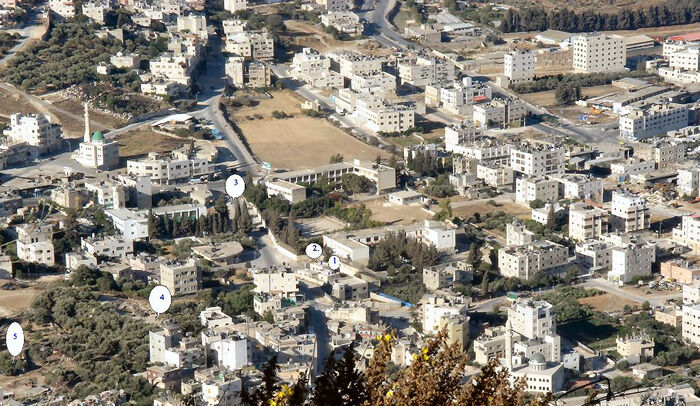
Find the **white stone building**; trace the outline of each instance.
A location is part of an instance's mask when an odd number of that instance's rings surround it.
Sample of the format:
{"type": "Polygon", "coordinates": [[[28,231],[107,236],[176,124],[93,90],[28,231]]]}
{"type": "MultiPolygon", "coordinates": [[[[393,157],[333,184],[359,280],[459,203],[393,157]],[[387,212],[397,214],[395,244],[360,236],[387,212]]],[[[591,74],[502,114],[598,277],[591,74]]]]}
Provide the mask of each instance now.
{"type": "Polygon", "coordinates": [[[160,263],[160,284],[166,287],[173,296],[177,296],[195,293],[201,288],[201,272],[194,257],[184,261],[171,261],[160,263]]]}
{"type": "Polygon", "coordinates": [[[398,61],[397,64],[398,75],[402,83],[408,83],[414,86],[420,87],[431,84],[441,82],[449,82],[454,81],[455,75],[455,68],[453,62],[435,57],[424,57],[420,56],[406,58],[398,61]]]}
{"type": "Polygon", "coordinates": [[[17,113],[10,116],[10,128],[4,130],[4,134],[10,143],[25,143],[33,149],[39,154],[43,154],[61,149],[63,139],[61,126],[50,121],[50,116],[46,116],[35,114],[25,114],[17,113]]]}
{"type": "Polygon", "coordinates": [[[231,13],[235,13],[242,10],[246,10],[247,8],[247,0],[224,0],[224,9],[230,12],[231,13]]]}
{"type": "Polygon", "coordinates": [[[645,198],[636,195],[625,191],[614,191],[612,197],[610,225],[613,231],[620,231],[628,233],[649,228],[650,224],[650,213],[648,203],[645,198]]]}
{"type": "Polygon", "coordinates": [[[700,216],[696,215],[687,215],[682,218],[681,225],[673,230],[673,240],[681,244],[689,247],[695,251],[700,251],[700,216]]]}
{"type": "Polygon", "coordinates": [[[518,178],[515,182],[515,200],[524,203],[529,203],[535,200],[539,200],[543,202],[552,201],[556,201],[558,197],[558,183],[556,180],[539,176],[541,177],[523,178],[518,178]]]}
{"type": "Polygon", "coordinates": [[[534,77],[535,69],[536,53],[531,51],[526,51],[512,50],[504,55],[504,76],[508,79],[510,84],[516,84],[533,81],[534,77]]]}
{"type": "Polygon", "coordinates": [[[609,214],[607,210],[600,208],[590,206],[579,202],[571,205],[569,209],[569,237],[578,241],[584,241],[588,239],[596,238],[608,231],[609,219],[609,214]]]}
{"type": "Polygon", "coordinates": [[[564,148],[560,147],[548,147],[542,146],[534,147],[525,145],[515,146],[510,148],[510,167],[516,172],[530,176],[541,176],[555,174],[563,174],[564,170],[565,156],[564,148]]]}
{"type": "Polygon", "coordinates": [[[498,254],[498,265],[501,275],[508,277],[514,277],[526,280],[539,271],[551,272],[555,272],[562,269],[569,261],[568,248],[550,241],[543,240],[520,246],[503,248],[499,249],[498,254]]]}
{"type": "Polygon", "coordinates": [[[478,104],[473,106],[473,120],[476,126],[483,128],[504,128],[516,122],[521,125],[525,123],[525,119],[527,112],[525,105],[522,100],[515,98],[510,99],[494,99],[487,103],[478,104]]]}
{"type": "Polygon", "coordinates": [[[573,38],[573,67],[575,72],[584,73],[611,72],[619,72],[625,70],[626,58],[626,46],[623,38],[618,38],[604,34],[592,33],[580,35],[573,38]]]}
{"type": "Polygon", "coordinates": [[[659,135],[688,126],[689,121],[688,109],[687,105],[672,103],[657,103],[646,105],[633,109],[626,114],[620,115],[619,122],[620,136],[636,139],[643,139],[659,135]]]}
{"type": "Polygon", "coordinates": [[[612,247],[611,260],[611,269],[608,275],[608,279],[613,282],[622,283],[626,283],[632,280],[636,277],[646,277],[651,275],[651,268],[652,264],[656,259],[656,245],[652,243],[631,242],[622,246],[612,247]]]}
{"type": "Polygon", "coordinates": [[[53,235],[53,230],[50,224],[45,225],[33,223],[34,224],[26,224],[16,227],[17,235],[16,249],[17,255],[20,260],[49,266],[55,265],[54,251],[54,247],[52,239],[53,235]]]}
{"type": "Polygon", "coordinates": [[[268,61],[274,59],[274,38],[267,32],[240,32],[230,34],[226,36],[225,47],[225,52],[245,57],[252,58],[264,61],[268,61]]]}
{"type": "Polygon", "coordinates": [[[153,152],[149,153],[148,157],[136,160],[127,160],[127,173],[131,176],[149,176],[151,180],[154,184],[169,184],[184,180],[208,175],[213,173],[213,164],[206,158],[198,157],[186,148],[173,151],[169,154],[161,154],[153,152]]]}
{"type": "Polygon", "coordinates": [[[111,139],[106,139],[101,131],[95,131],[91,136],[90,131],[89,111],[86,103],[84,116],[85,128],[83,142],[80,143],[78,151],[73,154],[73,158],[80,164],[85,167],[106,170],[110,170],[119,167],[119,146],[117,142],[111,139]]]}

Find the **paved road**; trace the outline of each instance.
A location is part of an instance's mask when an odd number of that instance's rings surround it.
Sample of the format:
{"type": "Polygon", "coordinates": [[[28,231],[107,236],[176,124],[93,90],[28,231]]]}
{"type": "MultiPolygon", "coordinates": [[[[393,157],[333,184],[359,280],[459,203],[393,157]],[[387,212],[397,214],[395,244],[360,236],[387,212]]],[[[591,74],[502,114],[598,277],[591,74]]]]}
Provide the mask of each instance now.
{"type": "Polygon", "coordinates": [[[10,49],[7,54],[0,59],[0,67],[4,64],[19,51],[25,47],[31,40],[40,38],[44,30],[44,26],[46,23],[46,17],[35,10],[31,10],[28,23],[24,28],[8,29],[3,31],[14,34],[15,33],[20,34],[22,38],[19,43],[10,49]]]}
{"type": "Polygon", "coordinates": [[[209,40],[212,51],[207,55],[206,66],[206,71],[201,74],[197,83],[202,92],[198,95],[199,105],[203,108],[191,114],[210,120],[218,131],[224,134],[226,143],[236,159],[236,169],[254,176],[258,176],[260,172],[260,166],[250,153],[243,142],[222,115],[219,105],[226,82],[225,75],[225,57],[221,51],[221,40],[216,36],[210,36],[209,40]]]}
{"type": "Polygon", "coordinates": [[[366,30],[368,35],[373,36],[379,42],[386,46],[395,47],[402,49],[406,49],[413,44],[402,37],[397,32],[392,29],[392,25],[387,21],[387,15],[395,5],[396,0],[376,0],[374,3],[374,10],[369,11],[365,11],[372,1],[367,2],[358,13],[362,17],[366,19],[371,24],[366,30]]]}

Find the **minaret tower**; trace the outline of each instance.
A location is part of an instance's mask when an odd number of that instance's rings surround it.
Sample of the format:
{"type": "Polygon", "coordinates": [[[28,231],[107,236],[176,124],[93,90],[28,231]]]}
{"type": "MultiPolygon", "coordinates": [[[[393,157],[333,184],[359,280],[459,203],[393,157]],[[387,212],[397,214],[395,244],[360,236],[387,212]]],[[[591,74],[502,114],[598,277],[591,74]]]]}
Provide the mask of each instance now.
{"type": "Polygon", "coordinates": [[[505,363],[506,363],[505,367],[510,371],[512,371],[513,364],[512,363],[513,343],[512,330],[512,326],[510,320],[506,321],[505,344],[505,363]]]}
{"type": "Polygon", "coordinates": [[[84,120],[85,124],[84,129],[85,127],[84,134],[84,142],[89,143],[91,140],[90,128],[89,117],[89,111],[87,102],[85,103],[84,104],[84,120]]]}

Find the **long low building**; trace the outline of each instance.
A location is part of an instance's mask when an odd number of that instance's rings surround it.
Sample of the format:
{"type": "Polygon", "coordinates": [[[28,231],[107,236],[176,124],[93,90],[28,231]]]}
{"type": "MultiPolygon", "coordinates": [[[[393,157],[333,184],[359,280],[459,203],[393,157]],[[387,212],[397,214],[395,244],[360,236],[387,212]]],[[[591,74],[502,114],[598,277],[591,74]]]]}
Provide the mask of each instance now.
{"type": "Polygon", "coordinates": [[[426,244],[431,244],[441,251],[449,251],[454,250],[456,243],[456,229],[449,228],[442,223],[437,221],[425,220],[423,224],[400,225],[341,232],[323,236],[323,244],[341,258],[358,263],[366,263],[370,256],[370,246],[377,243],[390,234],[404,231],[407,236],[416,238],[426,244]]]}
{"type": "Polygon", "coordinates": [[[276,173],[272,175],[272,189],[268,184],[268,193],[278,194],[288,200],[293,199],[299,199],[301,195],[300,192],[292,190],[290,184],[313,183],[324,177],[330,182],[340,182],[344,174],[354,174],[366,178],[375,184],[378,192],[396,188],[396,172],[394,168],[384,165],[371,162],[355,159],[351,162],[343,162],[324,165],[314,168],[304,169],[280,173],[276,173]],[[287,183],[279,182],[283,181],[287,183]]]}

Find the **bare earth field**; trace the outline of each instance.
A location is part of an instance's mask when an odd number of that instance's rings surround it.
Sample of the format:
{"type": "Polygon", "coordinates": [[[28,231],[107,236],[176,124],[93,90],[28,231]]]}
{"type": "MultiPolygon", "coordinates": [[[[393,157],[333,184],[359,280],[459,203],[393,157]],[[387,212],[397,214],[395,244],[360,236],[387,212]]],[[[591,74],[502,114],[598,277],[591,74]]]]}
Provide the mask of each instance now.
{"type": "MultiPolygon", "coordinates": [[[[84,129],[84,125],[83,120],[77,120],[73,117],[55,109],[53,113],[58,117],[62,124],[64,132],[69,137],[79,137],[83,135],[84,129]]],[[[123,120],[104,114],[90,110],[90,125],[92,131],[103,130],[110,128],[115,128],[124,124],[123,120]]],[[[82,118],[84,115],[84,108],[81,103],[72,99],[53,103],[53,105],[72,114],[82,118]]]]}
{"type": "Polygon", "coordinates": [[[328,163],[331,156],[339,152],[347,161],[356,158],[367,160],[374,160],[378,154],[388,160],[389,155],[377,148],[365,144],[333,126],[324,119],[307,117],[301,112],[300,103],[289,90],[280,92],[272,92],[273,98],[261,100],[259,105],[237,109],[233,118],[243,133],[254,154],[264,161],[269,162],[277,169],[301,169],[328,163]],[[276,110],[295,116],[293,118],[275,119],[270,115],[276,110]],[[251,120],[247,118],[255,114],[263,116],[261,120],[251,120]]]}
{"type": "Polygon", "coordinates": [[[458,207],[453,206],[452,211],[454,216],[460,216],[464,218],[472,217],[477,212],[483,216],[485,213],[498,211],[502,211],[522,219],[529,219],[531,216],[532,210],[528,207],[509,202],[499,202],[499,206],[495,207],[487,203],[487,200],[477,200],[473,201],[460,202],[458,207]]]}
{"type": "Polygon", "coordinates": [[[24,98],[16,94],[13,94],[3,89],[0,89],[0,116],[9,118],[10,115],[16,113],[38,113],[39,111],[35,108],[24,98]]]}
{"type": "Polygon", "coordinates": [[[120,134],[115,138],[119,145],[119,154],[122,159],[127,159],[148,154],[150,152],[162,152],[171,151],[183,145],[183,140],[174,137],[170,137],[147,130],[135,130],[124,134],[120,134]]]}
{"type": "Polygon", "coordinates": [[[40,291],[30,287],[29,288],[14,290],[0,290],[0,316],[7,317],[14,315],[30,307],[36,297],[39,295],[40,291]]]}
{"type": "Polygon", "coordinates": [[[384,199],[381,198],[363,202],[373,213],[372,220],[393,224],[409,224],[426,219],[432,218],[432,215],[422,210],[420,205],[400,206],[390,204],[384,199]]]}
{"type": "MultiPolygon", "coordinates": [[[[531,103],[540,106],[553,106],[555,103],[555,90],[540,92],[524,94],[520,95],[522,98],[531,103]]],[[[616,92],[621,90],[611,85],[602,85],[598,86],[586,87],[581,88],[583,98],[597,97],[616,92]]]]}
{"type": "Polygon", "coordinates": [[[597,311],[607,313],[619,311],[622,311],[625,305],[633,306],[639,303],[607,293],[604,294],[578,299],[579,303],[588,305],[597,311]]]}

